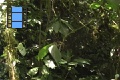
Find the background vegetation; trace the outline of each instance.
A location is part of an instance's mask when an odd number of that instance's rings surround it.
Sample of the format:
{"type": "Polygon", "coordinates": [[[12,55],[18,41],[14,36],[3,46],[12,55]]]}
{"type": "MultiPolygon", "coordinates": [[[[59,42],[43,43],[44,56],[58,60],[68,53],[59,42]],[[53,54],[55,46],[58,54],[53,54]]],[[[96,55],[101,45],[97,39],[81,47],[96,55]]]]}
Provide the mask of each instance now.
{"type": "Polygon", "coordinates": [[[118,0],[61,0],[15,0],[13,1],[7,0],[3,2],[5,3],[0,4],[0,16],[1,14],[0,23],[0,79],[3,80],[42,80],[110,80],[112,79],[119,80],[120,70],[120,9],[119,5],[120,1],[118,0]],[[27,27],[22,29],[16,29],[6,28],[6,10],[5,6],[10,4],[16,6],[28,6],[28,20],[27,27]]]}

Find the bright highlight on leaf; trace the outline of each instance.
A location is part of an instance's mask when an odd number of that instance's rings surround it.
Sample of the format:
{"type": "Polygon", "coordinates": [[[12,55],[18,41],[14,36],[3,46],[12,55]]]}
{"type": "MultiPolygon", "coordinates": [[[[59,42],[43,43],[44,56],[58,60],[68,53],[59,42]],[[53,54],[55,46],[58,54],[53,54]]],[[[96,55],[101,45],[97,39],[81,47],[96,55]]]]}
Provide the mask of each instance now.
{"type": "Polygon", "coordinates": [[[26,50],[22,43],[19,43],[17,47],[22,56],[25,56],[26,54],[26,50]]]}
{"type": "Polygon", "coordinates": [[[27,74],[27,75],[32,76],[36,74],[37,74],[38,70],[38,67],[33,67],[35,68],[30,69],[27,74]]]}
{"type": "Polygon", "coordinates": [[[49,73],[48,69],[44,64],[42,71],[41,70],[42,75],[49,75],[49,73]]]}
{"type": "Polygon", "coordinates": [[[46,59],[45,64],[48,68],[55,69],[56,66],[55,65],[53,61],[51,60],[47,60],[46,59]]]}
{"type": "Polygon", "coordinates": [[[107,0],[108,3],[111,8],[115,10],[119,9],[120,0],[107,0]]]}
{"type": "Polygon", "coordinates": [[[55,60],[57,64],[61,61],[61,54],[59,50],[56,45],[51,45],[49,48],[49,52],[52,56],[54,60],[55,60]]]}
{"type": "Polygon", "coordinates": [[[78,58],[79,59],[74,59],[74,62],[77,62],[79,64],[86,64],[90,65],[90,61],[88,59],[78,58]]]}
{"type": "Polygon", "coordinates": [[[0,0],[0,3],[2,3],[6,0],[0,0]]]}
{"type": "Polygon", "coordinates": [[[37,57],[38,60],[42,59],[46,56],[48,52],[48,48],[49,48],[51,44],[45,46],[41,49],[40,49],[38,54],[37,57]]]}
{"type": "Polygon", "coordinates": [[[98,3],[93,3],[89,6],[93,9],[96,9],[100,7],[100,4],[98,3]]]}

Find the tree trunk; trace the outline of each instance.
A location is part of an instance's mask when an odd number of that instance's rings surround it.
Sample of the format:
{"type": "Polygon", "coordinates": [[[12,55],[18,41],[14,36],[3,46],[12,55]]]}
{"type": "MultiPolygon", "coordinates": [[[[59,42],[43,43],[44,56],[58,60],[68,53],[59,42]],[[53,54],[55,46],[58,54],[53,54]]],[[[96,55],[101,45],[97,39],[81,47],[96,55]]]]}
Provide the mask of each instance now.
{"type": "Polygon", "coordinates": [[[16,62],[15,58],[16,59],[17,52],[16,51],[15,44],[17,44],[17,40],[16,42],[15,39],[13,35],[14,34],[14,30],[12,29],[7,29],[7,27],[4,33],[5,39],[5,43],[6,41],[7,45],[4,49],[4,53],[7,55],[6,60],[8,66],[9,74],[9,79],[12,80],[19,80],[19,74],[17,72],[16,65],[15,67],[16,62]]]}

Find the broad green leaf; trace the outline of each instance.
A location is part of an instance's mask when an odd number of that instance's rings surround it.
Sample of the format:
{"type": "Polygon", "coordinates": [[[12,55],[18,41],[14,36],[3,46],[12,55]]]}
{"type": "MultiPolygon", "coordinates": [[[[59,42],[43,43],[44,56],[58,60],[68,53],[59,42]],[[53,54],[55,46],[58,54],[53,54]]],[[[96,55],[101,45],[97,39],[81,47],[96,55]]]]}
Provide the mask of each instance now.
{"type": "Polygon", "coordinates": [[[33,76],[38,73],[38,67],[33,67],[35,68],[30,69],[27,74],[27,75],[32,76],[33,76]]]}
{"type": "Polygon", "coordinates": [[[65,36],[67,36],[69,32],[69,30],[64,24],[62,27],[61,25],[59,32],[65,36]]]}
{"type": "Polygon", "coordinates": [[[46,56],[48,52],[48,48],[49,48],[51,44],[45,46],[41,49],[40,49],[38,54],[37,57],[38,60],[42,59],[46,56]]]}
{"type": "Polygon", "coordinates": [[[22,56],[25,56],[26,54],[26,50],[22,43],[19,43],[17,47],[22,56]]]}
{"type": "Polygon", "coordinates": [[[69,29],[73,31],[73,30],[72,26],[67,22],[69,21],[66,21],[62,19],[61,18],[61,22],[65,24],[69,29]]]}
{"type": "Polygon", "coordinates": [[[68,65],[75,66],[79,63],[76,62],[72,62],[68,63],[68,65]]]}
{"type": "Polygon", "coordinates": [[[56,32],[54,33],[58,33],[59,29],[61,26],[61,25],[60,21],[57,21],[52,24],[53,30],[56,32]]]}
{"type": "Polygon", "coordinates": [[[98,3],[93,3],[89,6],[93,9],[96,9],[100,7],[100,4],[98,3]]]}
{"type": "Polygon", "coordinates": [[[54,22],[49,30],[51,29],[52,31],[52,28],[55,32],[56,33],[60,32],[62,34],[65,36],[68,34],[70,28],[70,30],[73,30],[71,25],[69,24],[67,24],[69,23],[62,19],[60,20],[58,20],[54,22]]]}
{"type": "Polygon", "coordinates": [[[49,48],[49,52],[52,56],[54,60],[55,60],[57,64],[61,61],[61,54],[59,50],[56,45],[51,45],[49,48]]]}
{"type": "Polygon", "coordinates": [[[62,59],[61,60],[59,63],[62,64],[66,64],[68,62],[66,60],[62,59]]]}
{"type": "Polygon", "coordinates": [[[74,59],[74,62],[77,62],[79,64],[90,64],[90,61],[88,59],[78,58],[79,59],[74,59]]]}

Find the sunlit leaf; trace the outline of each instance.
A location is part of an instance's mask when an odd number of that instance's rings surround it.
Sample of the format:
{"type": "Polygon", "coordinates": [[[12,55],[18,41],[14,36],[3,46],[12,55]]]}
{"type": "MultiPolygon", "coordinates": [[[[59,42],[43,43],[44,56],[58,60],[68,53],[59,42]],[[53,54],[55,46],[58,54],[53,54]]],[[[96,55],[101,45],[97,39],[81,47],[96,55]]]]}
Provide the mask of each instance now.
{"type": "Polygon", "coordinates": [[[107,0],[107,1],[110,7],[111,5],[112,9],[117,10],[119,8],[120,0],[107,0]]]}
{"type": "Polygon", "coordinates": [[[117,80],[119,78],[119,74],[116,74],[115,76],[115,80],[117,80]]]}
{"type": "Polygon", "coordinates": [[[27,74],[27,75],[32,76],[38,73],[38,67],[33,67],[35,68],[30,69],[27,74]]]}
{"type": "Polygon", "coordinates": [[[105,7],[105,8],[110,10],[111,8],[112,10],[112,6],[110,4],[106,4],[105,7]]]}
{"type": "Polygon", "coordinates": [[[116,25],[112,25],[110,26],[116,29],[119,29],[119,27],[116,23],[116,25]]]}
{"type": "Polygon", "coordinates": [[[93,3],[89,6],[93,9],[96,9],[100,7],[101,5],[98,3],[93,3]]]}
{"type": "Polygon", "coordinates": [[[41,49],[40,49],[38,54],[37,57],[38,60],[42,59],[46,56],[48,52],[48,48],[49,48],[51,44],[45,46],[41,49]]]}
{"type": "Polygon", "coordinates": [[[78,58],[73,60],[75,61],[73,62],[77,62],[79,64],[90,64],[90,61],[88,59],[78,58]]]}
{"type": "Polygon", "coordinates": [[[33,77],[32,80],[43,80],[38,77],[33,77]]]}
{"type": "Polygon", "coordinates": [[[76,66],[78,63],[76,62],[72,62],[68,63],[68,65],[76,66]]]}
{"type": "Polygon", "coordinates": [[[51,45],[49,48],[49,53],[52,55],[53,59],[57,62],[55,63],[59,63],[61,59],[61,54],[59,50],[56,45],[51,45]]]}
{"type": "Polygon", "coordinates": [[[47,67],[45,66],[41,67],[43,68],[41,72],[43,75],[49,75],[49,72],[47,67]]]}
{"type": "Polygon", "coordinates": [[[19,43],[17,47],[22,56],[25,56],[26,54],[26,50],[22,43],[19,43]]]}
{"type": "Polygon", "coordinates": [[[0,0],[0,3],[2,3],[6,0],[0,0]]]}
{"type": "Polygon", "coordinates": [[[66,60],[62,59],[61,60],[59,63],[62,64],[66,64],[68,62],[66,60]]]}
{"type": "Polygon", "coordinates": [[[45,62],[44,60],[45,64],[48,68],[55,69],[56,66],[55,65],[53,61],[51,60],[45,60],[45,62]]]}

